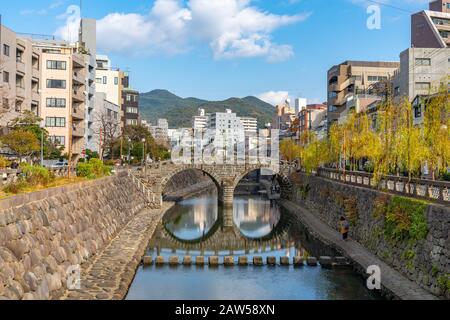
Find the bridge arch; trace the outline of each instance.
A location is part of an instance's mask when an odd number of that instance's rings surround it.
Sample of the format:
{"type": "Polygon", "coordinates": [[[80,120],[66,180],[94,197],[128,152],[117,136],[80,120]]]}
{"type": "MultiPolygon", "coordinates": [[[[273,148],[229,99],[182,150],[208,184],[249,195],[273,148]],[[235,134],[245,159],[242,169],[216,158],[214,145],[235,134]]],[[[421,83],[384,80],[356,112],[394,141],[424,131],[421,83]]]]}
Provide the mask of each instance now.
{"type": "Polygon", "coordinates": [[[222,187],[222,180],[220,176],[219,176],[211,170],[209,170],[205,168],[199,168],[188,166],[175,166],[172,170],[168,171],[162,179],[161,182],[161,193],[163,193],[171,179],[178,174],[190,170],[199,171],[206,175],[213,181],[216,186],[219,193],[222,187]]]}

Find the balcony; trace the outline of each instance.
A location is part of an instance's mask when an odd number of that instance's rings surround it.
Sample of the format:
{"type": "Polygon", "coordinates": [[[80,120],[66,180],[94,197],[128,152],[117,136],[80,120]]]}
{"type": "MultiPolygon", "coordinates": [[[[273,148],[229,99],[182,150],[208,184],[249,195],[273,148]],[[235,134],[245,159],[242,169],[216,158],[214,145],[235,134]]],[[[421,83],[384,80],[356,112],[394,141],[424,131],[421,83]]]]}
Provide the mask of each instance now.
{"type": "Polygon", "coordinates": [[[84,68],[85,66],[85,64],[83,56],[78,54],[73,54],[72,57],[73,63],[73,67],[76,68],[84,68]]]}
{"type": "Polygon", "coordinates": [[[77,83],[83,85],[85,84],[85,79],[84,75],[79,72],[74,72],[73,75],[73,79],[74,83],[77,83]]]}
{"type": "Polygon", "coordinates": [[[26,70],[25,64],[20,60],[17,60],[16,63],[16,68],[17,72],[24,74],[25,74],[26,70]]]}
{"type": "Polygon", "coordinates": [[[34,101],[39,102],[40,100],[40,94],[38,92],[34,91],[32,91],[32,95],[31,97],[32,101],[34,101]]]}
{"type": "Polygon", "coordinates": [[[77,90],[74,89],[73,92],[72,96],[73,100],[74,100],[78,102],[84,102],[85,100],[84,92],[81,89],[77,90]]]}
{"type": "Polygon", "coordinates": [[[75,126],[72,131],[72,136],[75,138],[83,138],[85,134],[85,132],[84,128],[82,128],[75,126]]]}
{"type": "Polygon", "coordinates": [[[16,94],[17,98],[25,99],[25,89],[22,87],[18,87],[20,86],[16,87],[16,94]]]}
{"type": "Polygon", "coordinates": [[[32,77],[38,79],[40,78],[40,70],[34,67],[32,69],[32,77]]]}
{"type": "Polygon", "coordinates": [[[80,120],[84,120],[85,118],[85,114],[83,109],[81,108],[73,108],[72,117],[75,119],[80,120]]]}

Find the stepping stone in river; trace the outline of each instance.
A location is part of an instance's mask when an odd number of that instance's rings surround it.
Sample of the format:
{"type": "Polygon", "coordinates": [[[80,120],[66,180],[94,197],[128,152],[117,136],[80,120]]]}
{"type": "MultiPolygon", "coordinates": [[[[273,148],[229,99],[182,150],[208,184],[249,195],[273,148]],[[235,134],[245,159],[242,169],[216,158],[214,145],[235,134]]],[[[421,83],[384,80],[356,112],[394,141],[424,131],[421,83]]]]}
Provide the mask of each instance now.
{"type": "Polygon", "coordinates": [[[143,258],[143,262],[144,266],[148,266],[153,264],[153,260],[152,256],[144,256],[143,258]]]}
{"type": "Polygon", "coordinates": [[[184,256],[183,261],[183,265],[186,266],[191,266],[192,264],[192,257],[190,256],[184,256]]]}
{"type": "Polygon", "coordinates": [[[169,265],[172,266],[178,266],[179,264],[179,260],[178,256],[171,256],[169,259],[169,265]]]}
{"type": "Polygon", "coordinates": [[[289,257],[285,256],[281,257],[280,258],[280,265],[285,266],[289,266],[290,264],[289,257]]]}
{"type": "Polygon", "coordinates": [[[324,268],[331,268],[332,266],[332,258],[328,256],[321,256],[319,259],[320,265],[324,268]]]}
{"type": "Polygon", "coordinates": [[[258,266],[263,266],[263,258],[260,256],[256,256],[254,257],[253,258],[253,265],[258,266]]]}
{"type": "Polygon", "coordinates": [[[276,257],[274,257],[270,256],[272,257],[267,257],[266,262],[267,260],[267,265],[272,266],[276,266],[276,257]]]}
{"type": "Polygon", "coordinates": [[[233,266],[235,265],[234,258],[233,256],[228,256],[224,257],[224,265],[227,266],[233,266]]]}
{"type": "Polygon", "coordinates": [[[164,265],[165,261],[164,257],[162,256],[157,256],[155,262],[157,266],[161,266],[164,265]]]}
{"type": "Polygon", "coordinates": [[[246,256],[240,256],[238,259],[238,265],[241,266],[248,266],[248,257],[246,256]]]}
{"type": "Polygon", "coordinates": [[[195,260],[197,266],[204,266],[205,264],[205,257],[203,256],[197,256],[195,260]]]}
{"type": "Polygon", "coordinates": [[[304,259],[301,257],[297,256],[293,258],[293,261],[294,267],[303,267],[304,265],[304,259]]]}
{"type": "Polygon", "coordinates": [[[318,264],[317,259],[314,257],[308,257],[307,260],[307,265],[310,266],[317,266],[318,264]]]}
{"type": "Polygon", "coordinates": [[[217,256],[210,256],[208,259],[209,266],[212,267],[217,267],[219,264],[219,257],[217,256]]]}

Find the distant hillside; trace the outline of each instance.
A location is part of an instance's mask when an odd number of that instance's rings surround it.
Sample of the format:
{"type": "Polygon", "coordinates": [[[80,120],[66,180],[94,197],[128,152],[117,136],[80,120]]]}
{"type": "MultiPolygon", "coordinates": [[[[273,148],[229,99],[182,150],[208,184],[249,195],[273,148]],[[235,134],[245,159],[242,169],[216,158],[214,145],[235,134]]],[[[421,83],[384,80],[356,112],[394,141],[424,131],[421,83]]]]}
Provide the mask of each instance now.
{"type": "Polygon", "coordinates": [[[155,123],[158,118],[166,118],[171,128],[186,127],[191,127],[192,116],[196,115],[199,108],[205,109],[207,113],[222,112],[226,109],[231,109],[239,116],[257,117],[259,126],[263,127],[265,123],[271,122],[274,110],[273,106],[255,97],[250,96],[243,98],[231,98],[224,101],[208,101],[195,98],[181,98],[166,90],[154,90],[140,95],[140,107],[141,117],[145,120],[155,123]]]}

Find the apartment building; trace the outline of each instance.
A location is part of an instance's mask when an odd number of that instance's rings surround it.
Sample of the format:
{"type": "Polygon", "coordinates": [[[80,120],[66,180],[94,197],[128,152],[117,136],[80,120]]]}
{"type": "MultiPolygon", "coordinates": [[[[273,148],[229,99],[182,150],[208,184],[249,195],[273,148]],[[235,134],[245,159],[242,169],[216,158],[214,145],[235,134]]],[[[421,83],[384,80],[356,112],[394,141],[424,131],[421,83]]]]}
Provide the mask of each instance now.
{"type": "Polygon", "coordinates": [[[411,43],[413,48],[447,48],[450,43],[450,0],[437,0],[429,3],[429,10],[422,11],[412,15],[411,20],[411,43]]]}
{"type": "Polygon", "coordinates": [[[150,132],[152,136],[156,141],[160,143],[164,143],[168,142],[169,136],[168,129],[169,131],[169,125],[167,119],[158,119],[156,125],[154,126],[150,126],[150,132]]]}
{"type": "Polygon", "coordinates": [[[89,143],[88,148],[101,154],[102,145],[104,144],[105,140],[112,138],[112,137],[117,138],[121,135],[122,130],[121,111],[121,107],[111,102],[106,99],[106,94],[98,92],[95,95],[95,104],[92,125],[90,129],[92,133],[92,137],[89,143]]]}
{"type": "Polygon", "coordinates": [[[85,150],[85,129],[86,103],[88,99],[86,95],[89,57],[87,55],[79,53],[78,48],[72,44],[63,41],[41,40],[35,40],[33,45],[41,51],[42,80],[44,84],[41,90],[41,109],[40,116],[44,119],[46,129],[48,130],[50,139],[57,144],[64,147],[64,152],[72,156],[71,160],[76,161],[82,156],[85,150]]]}
{"type": "Polygon", "coordinates": [[[286,100],[286,103],[282,105],[278,105],[277,104],[276,109],[271,125],[272,129],[277,129],[281,131],[282,133],[285,132],[290,129],[295,119],[297,118],[295,112],[290,106],[286,100]]]}
{"type": "Polygon", "coordinates": [[[307,99],[303,98],[297,98],[293,101],[295,101],[295,113],[298,115],[302,109],[303,110],[307,105],[307,99]]]}
{"type": "Polygon", "coordinates": [[[111,65],[111,61],[108,56],[102,55],[96,55],[96,91],[101,92],[106,94],[106,99],[111,102],[117,105],[122,105],[122,80],[124,76],[123,72],[118,69],[113,69],[111,65]]]}
{"type": "Polygon", "coordinates": [[[379,82],[385,81],[391,78],[400,66],[399,62],[380,62],[358,61],[346,61],[338,65],[333,66],[328,72],[327,82],[328,100],[327,104],[328,110],[327,120],[329,129],[333,123],[337,122],[342,112],[346,111],[347,100],[351,95],[366,94],[373,94],[377,89],[379,82]]]}
{"type": "Polygon", "coordinates": [[[96,51],[97,53],[96,44],[96,19],[87,19],[83,18],[80,23],[79,46],[82,52],[86,53],[87,57],[87,68],[86,91],[86,98],[87,96],[85,115],[85,138],[86,148],[92,150],[95,145],[95,141],[93,126],[94,126],[96,101],[95,102],[96,92],[96,51]]]}
{"type": "Polygon", "coordinates": [[[203,130],[207,128],[208,120],[208,116],[205,111],[205,109],[200,109],[202,108],[198,109],[198,114],[192,118],[192,128],[195,130],[203,130]]]}
{"type": "Polygon", "coordinates": [[[450,48],[408,48],[400,54],[400,68],[395,74],[393,78],[393,92],[394,96],[398,101],[406,96],[410,102],[418,95],[426,95],[436,93],[443,85],[446,89],[450,83],[449,75],[450,61],[450,48]]]}
{"type": "Polygon", "coordinates": [[[256,135],[258,131],[258,121],[256,118],[248,117],[240,117],[240,120],[243,127],[246,135],[256,135]]]}
{"type": "Polygon", "coordinates": [[[31,40],[17,34],[6,26],[0,25],[0,88],[2,97],[0,102],[4,111],[8,111],[1,119],[1,125],[5,126],[7,122],[18,116],[21,112],[30,111],[38,115],[40,111],[41,66],[41,53],[39,49],[34,48],[31,40]]]}
{"type": "MultiPolygon", "coordinates": [[[[122,117],[123,126],[136,125],[140,124],[139,109],[139,92],[135,90],[128,88],[122,88],[122,109],[123,119],[122,117]]],[[[128,80],[128,77],[123,78],[128,80]]]]}

